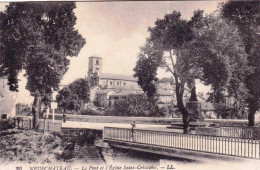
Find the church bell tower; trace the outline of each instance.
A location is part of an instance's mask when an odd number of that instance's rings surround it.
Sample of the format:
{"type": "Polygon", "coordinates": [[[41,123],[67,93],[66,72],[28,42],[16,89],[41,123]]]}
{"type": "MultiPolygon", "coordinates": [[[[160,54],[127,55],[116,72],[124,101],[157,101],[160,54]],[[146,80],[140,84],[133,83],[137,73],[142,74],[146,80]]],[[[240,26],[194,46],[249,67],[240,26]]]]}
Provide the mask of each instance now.
{"type": "Polygon", "coordinates": [[[97,56],[92,56],[90,57],[89,57],[88,74],[88,79],[91,85],[91,86],[95,86],[99,84],[100,83],[96,83],[98,82],[98,77],[96,76],[99,76],[102,71],[102,58],[97,56]]]}
{"type": "Polygon", "coordinates": [[[88,76],[89,76],[96,72],[97,71],[98,73],[102,73],[102,58],[100,57],[95,56],[91,56],[90,58],[89,56],[89,61],[88,72],[88,76]]]}

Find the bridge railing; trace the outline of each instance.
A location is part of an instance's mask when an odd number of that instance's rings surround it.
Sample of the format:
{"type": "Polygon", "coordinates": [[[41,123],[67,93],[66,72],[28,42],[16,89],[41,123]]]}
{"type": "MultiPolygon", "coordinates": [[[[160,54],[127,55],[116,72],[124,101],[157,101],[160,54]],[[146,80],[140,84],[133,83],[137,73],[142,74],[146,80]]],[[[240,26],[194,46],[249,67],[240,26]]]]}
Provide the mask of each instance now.
{"type": "Polygon", "coordinates": [[[103,136],[105,140],[143,144],[157,146],[171,148],[182,149],[196,151],[210,153],[226,155],[232,156],[249,158],[256,159],[260,159],[260,140],[244,139],[230,137],[208,136],[202,135],[184,134],[171,132],[136,129],[133,130],[125,128],[105,127],[104,130],[103,136]]]}
{"type": "Polygon", "coordinates": [[[220,127],[220,136],[233,137],[241,138],[246,139],[253,139],[260,140],[260,128],[258,127],[239,127],[227,126],[225,127],[220,127]]]}

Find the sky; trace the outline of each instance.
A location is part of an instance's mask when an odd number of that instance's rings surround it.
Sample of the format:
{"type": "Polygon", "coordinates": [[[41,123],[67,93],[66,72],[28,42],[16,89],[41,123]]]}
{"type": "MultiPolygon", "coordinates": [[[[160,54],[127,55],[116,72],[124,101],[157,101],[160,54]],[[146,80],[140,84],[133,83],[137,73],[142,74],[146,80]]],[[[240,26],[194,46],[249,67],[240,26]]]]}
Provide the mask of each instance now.
{"type": "MultiPolygon", "coordinates": [[[[137,55],[141,46],[144,45],[146,38],[150,35],[147,31],[148,27],[152,27],[157,18],[163,18],[167,13],[171,13],[173,10],[180,11],[184,19],[190,19],[194,10],[200,9],[204,10],[206,14],[208,14],[216,10],[218,5],[222,1],[138,1],[126,1],[118,2],[77,2],[76,5],[75,14],[77,18],[77,23],[75,27],[86,40],[86,44],[81,50],[78,56],[71,58],[71,63],[68,72],[65,74],[61,84],[68,84],[78,78],[83,78],[87,75],[88,65],[88,57],[95,55],[103,58],[103,72],[107,73],[128,74],[132,75],[137,59],[137,55]]],[[[29,92],[25,90],[26,80],[20,73],[20,91],[18,95],[18,101],[28,103],[32,102],[32,97],[30,97],[29,92]]],[[[166,77],[170,75],[161,69],[158,73],[159,77],[166,77]]],[[[197,86],[197,90],[200,91],[208,90],[209,88],[199,84],[197,86]]],[[[3,11],[8,3],[0,3],[0,11],[3,11]]]]}

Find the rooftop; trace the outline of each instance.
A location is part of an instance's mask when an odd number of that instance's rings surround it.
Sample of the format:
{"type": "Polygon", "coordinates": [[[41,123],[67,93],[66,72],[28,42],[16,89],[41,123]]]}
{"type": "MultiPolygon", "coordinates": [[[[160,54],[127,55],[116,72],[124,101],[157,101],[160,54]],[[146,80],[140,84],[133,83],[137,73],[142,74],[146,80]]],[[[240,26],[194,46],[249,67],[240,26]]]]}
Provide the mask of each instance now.
{"type": "Polygon", "coordinates": [[[102,57],[99,57],[95,55],[92,56],[88,58],[97,58],[102,59],[102,57]]]}
{"type": "Polygon", "coordinates": [[[101,79],[107,79],[120,80],[133,81],[137,81],[137,78],[136,78],[131,75],[114,74],[110,73],[101,73],[100,76],[101,79]]]}
{"type": "Polygon", "coordinates": [[[106,94],[110,92],[107,90],[100,90],[95,93],[97,94],[106,94]]]}
{"type": "Polygon", "coordinates": [[[160,96],[173,96],[173,93],[172,95],[171,91],[159,88],[158,90],[157,88],[157,94],[160,96]]]}

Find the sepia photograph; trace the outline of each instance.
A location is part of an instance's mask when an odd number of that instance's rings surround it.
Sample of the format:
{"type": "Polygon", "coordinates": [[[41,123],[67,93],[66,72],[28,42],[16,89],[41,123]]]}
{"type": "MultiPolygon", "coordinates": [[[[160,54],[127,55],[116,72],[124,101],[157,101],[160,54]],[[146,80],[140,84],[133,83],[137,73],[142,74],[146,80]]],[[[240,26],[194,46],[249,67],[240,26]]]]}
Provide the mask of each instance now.
{"type": "Polygon", "coordinates": [[[8,1],[0,1],[0,170],[204,170],[260,170],[260,1],[233,0],[203,1],[74,1],[8,1]]]}

